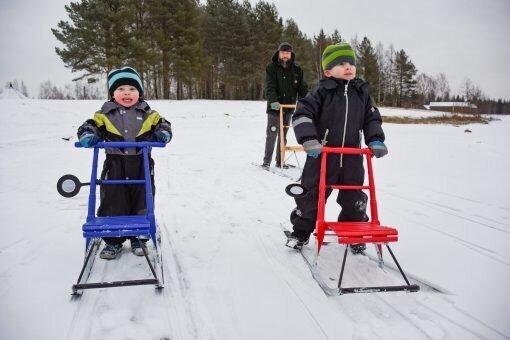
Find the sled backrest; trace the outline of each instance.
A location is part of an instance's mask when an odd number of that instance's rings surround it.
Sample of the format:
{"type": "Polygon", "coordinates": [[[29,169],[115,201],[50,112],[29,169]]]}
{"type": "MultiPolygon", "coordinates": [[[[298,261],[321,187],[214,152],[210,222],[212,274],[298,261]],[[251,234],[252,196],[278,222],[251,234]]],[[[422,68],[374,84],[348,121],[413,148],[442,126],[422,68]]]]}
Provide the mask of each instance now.
{"type": "Polygon", "coordinates": [[[326,199],[325,194],[327,188],[333,189],[354,190],[369,190],[370,204],[371,221],[375,223],[379,223],[376,197],[375,192],[375,185],[373,175],[373,169],[371,159],[372,153],[370,149],[366,148],[361,149],[357,148],[325,147],[324,147],[322,152],[321,159],[319,190],[318,211],[317,219],[324,221],[326,199]],[[361,154],[366,158],[368,174],[368,185],[357,186],[349,185],[327,185],[326,182],[327,158],[329,154],[348,154],[346,155],[361,154]]]}
{"type": "Polygon", "coordinates": [[[286,151],[290,151],[294,152],[299,151],[305,151],[301,145],[286,145],[285,138],[284,129],[287,128],[289,129],[293,127],[291,123],[289,126],[284,126],[284,109],[295,109],[297,105],[291,104],[280,104],[279,118],[280,122],[279,127],[280,128],[279,135],[280,150],[281,156],[281,162],[284,166],[286,158],[286,151]]]}

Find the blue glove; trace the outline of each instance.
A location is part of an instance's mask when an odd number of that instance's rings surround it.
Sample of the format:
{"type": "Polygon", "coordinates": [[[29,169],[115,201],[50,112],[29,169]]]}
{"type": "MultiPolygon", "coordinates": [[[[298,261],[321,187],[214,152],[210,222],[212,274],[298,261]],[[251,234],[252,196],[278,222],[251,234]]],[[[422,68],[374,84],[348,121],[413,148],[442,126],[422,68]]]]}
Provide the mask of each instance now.
{"type": "Polygon", "coordinates": [[[302,144],[305,152],[306,152],[308,156],[315,158],[318,158],[321,153],[323,149],[323,146],[315,139],[311,140],[308,140],[302,144]]]}
{"type": "Polygon", "coordinates": [[[280,105],[279,102],[272,102],[270,105],[271,109],[274,110],[278,110],[280,109],[280,105]]]}
{"type": "Polygon", "coordinates": [[[373,141],[369,143],[368,146],[372,152],[373,155],[377,158],[379,158],[385,156],[387,153],[388,155],[388,150],[384,143],[380,141],[373,141]]]}
{"type": "Polygon", "coordinates": [[[79,141],[82,146],[86,148],[89,148],[93,146],[99,142],[100,141],[100,137],[91,132],[87,131],[86,131],[79,137],[79,141]]]}
{"type": "Polygon", "coordinates": [[[169,132],[165,130],[159,130],[154,133],[155,137],[158,142],[168,143],[171,139],[172,138],[172,134],[169,132]]]}

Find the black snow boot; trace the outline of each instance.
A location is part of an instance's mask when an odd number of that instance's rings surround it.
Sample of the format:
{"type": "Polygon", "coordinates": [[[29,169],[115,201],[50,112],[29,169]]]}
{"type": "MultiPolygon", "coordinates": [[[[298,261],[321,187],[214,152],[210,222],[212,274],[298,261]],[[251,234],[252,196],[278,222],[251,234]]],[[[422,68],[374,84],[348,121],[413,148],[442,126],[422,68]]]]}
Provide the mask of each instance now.
{"type": "Polygon", "coordinates": [[[365,255],[366,245],[365,243],[361,243],[357,244],[351,244],[350,247],[351,253],[355,255],[365,255]]]}
{"type": "Polygon", "coordinates": [[[305,245],[309,243],[309,241],[310,233],[295,231],[293,231],[289,236],[287,241],[286,244],[287,247],[299,250],[305,245]]]}

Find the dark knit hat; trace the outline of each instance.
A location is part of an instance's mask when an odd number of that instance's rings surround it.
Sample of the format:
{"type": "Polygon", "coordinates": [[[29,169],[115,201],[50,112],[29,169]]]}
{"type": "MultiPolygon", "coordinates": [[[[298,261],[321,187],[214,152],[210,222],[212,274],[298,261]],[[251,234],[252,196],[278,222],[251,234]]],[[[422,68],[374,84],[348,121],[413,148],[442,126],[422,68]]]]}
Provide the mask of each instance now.
{"type": "Polygon", "coordinates": [[[327,46],[323,53],[322,58],[322,66],[324,70],[330,70],[335,66],[340,64],[344,62],[348,62],[353,65],[357,64],[356,63],[356,56],[350,44],[344,42],[338,44],[327,46]]]}
{"type": "Polygon", "coordinates": [[[109,93],[111,97],[113,97],[113,93],[119,86],[126,85],[130,85],[134,87],[139,91],[140,97],[144,96],[143,95],[143,87],[140,75],[139,75],[135,69],[129,66],[125,66],[120,68],[115,68],[110,71],[107,76],[108,82],[109,93]]]}
{"type": "Polygon", "coordinates": [[[279,51],[285,51],[292,52],[293,50],[291,45],[287,42],[283,42],[279,45],[278,50],[279,51]]]}

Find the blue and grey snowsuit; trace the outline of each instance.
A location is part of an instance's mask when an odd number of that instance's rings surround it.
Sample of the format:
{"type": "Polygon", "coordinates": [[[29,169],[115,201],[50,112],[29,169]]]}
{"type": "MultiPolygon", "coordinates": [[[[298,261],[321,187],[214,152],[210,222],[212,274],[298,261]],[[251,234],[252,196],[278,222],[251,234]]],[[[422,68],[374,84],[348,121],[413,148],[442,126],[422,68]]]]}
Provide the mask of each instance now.
{"type": "MultiPolygon", "coordinates": [[[[130,142],[155,141],[154,133],[160,130],[166,130],[171,134],[171,124],[162,117],[156,111],[152,110],[146,102],[142,100],[130,108],[125,108],[112,100],[103,104],[101,110],[95,113],[93,119],[89,119],[78,128],[78,136],[87,131],[98,135],[103,141],[116,142],[123,141],[130,142]]],[[[146,213],[145,190],[143,185],[103,185],[100,194],[101,202],[96,215],[100,216],[141,215],[146,213]]],[[[121,149],[117,148],[107,148],[106,157],[101,175],[101,179],[113,180],[118,179],[143,179],[143,157],[140,149],[132,148],[121,149]]],[[[152,188],[155,195],[154,174],[154,161],[149,155],[152,188]]],[[[106,243],[123,243],[126,238],[104,238],[106,243]]]]}

